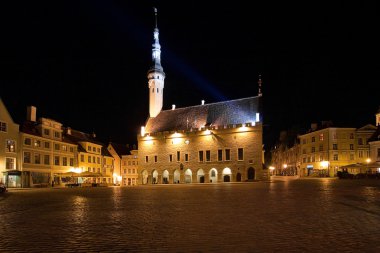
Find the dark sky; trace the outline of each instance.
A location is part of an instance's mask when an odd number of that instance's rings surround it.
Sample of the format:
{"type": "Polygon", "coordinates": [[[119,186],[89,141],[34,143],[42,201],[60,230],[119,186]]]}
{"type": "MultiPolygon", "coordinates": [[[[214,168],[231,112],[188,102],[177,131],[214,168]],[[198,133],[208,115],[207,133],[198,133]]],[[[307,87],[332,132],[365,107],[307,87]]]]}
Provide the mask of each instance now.
{"type": "Polygon", "coordinates": [[[148,116],[148,87],[146,75],[150,65],[154,23],[153,6],[158,7],[162,65],[166,74],[164,94],[164,109],[169,109],[173,103],[178,107],[197,105],[203,99],[208,103],[257,95],[257,78],[261,73],[263,81],[264,115],[264,141],[268,148],[278,136],[280,130],[289,128],[296,123],[306,127],[313,121],[331,120],[338,125],[358,127],[368,123],[374,124],[374,116],[380,104],[379,97],[378,50],[379,46],[376,4],[353,2],[325,3],[306,1],[302,4],[248,1],[100,1],[96,0],[80,1],[1,1],[0,6],[1,36],[0,61],[0,95],[17,123],[21,123],[25,118],[27,105],[36,105],[38,116],[53,118],[68,126],[86,132],[94,131],[102,140],[123,143],[136,143],[136,135],[148,116]]]}

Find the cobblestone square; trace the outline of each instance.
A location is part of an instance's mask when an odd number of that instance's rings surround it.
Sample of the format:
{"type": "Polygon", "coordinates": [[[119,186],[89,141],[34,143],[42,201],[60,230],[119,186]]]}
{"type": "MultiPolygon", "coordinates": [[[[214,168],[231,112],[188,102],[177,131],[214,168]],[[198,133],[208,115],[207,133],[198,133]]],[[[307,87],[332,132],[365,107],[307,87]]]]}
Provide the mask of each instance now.
{"type": "Polygon", "coordinates": [[[266,182],[145,186],[129,187],[85,188],[11,189],[4,195],[0,195],[0,252],[380,252],[380,181],[376,180],[302,179],[289,179],[285,178],[266,182]]]}

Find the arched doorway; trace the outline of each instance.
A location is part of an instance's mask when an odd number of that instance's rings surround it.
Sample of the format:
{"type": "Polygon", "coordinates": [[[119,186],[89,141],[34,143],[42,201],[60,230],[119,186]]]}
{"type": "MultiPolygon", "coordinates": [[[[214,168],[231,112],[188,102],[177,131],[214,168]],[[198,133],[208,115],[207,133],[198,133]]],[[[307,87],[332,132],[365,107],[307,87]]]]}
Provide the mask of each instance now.
{"type": "Polygon", "coordinates": [[[199,169],[197,172],[197,182],[200,183],[204,183],[205,181],[204,173],[203,169],[199,169]]]}
{"type": "Polygon", "coordinates": [[[232,175],[231,170],[230,168],[224,168],[222,173],[223,175],[223,182],[230,182],[231,180],[231,173],[232,175]]]}
{"type": "Polygon", "coordinates": [[[218,173],[216,169],[214,168],[212,168],[209,173],[210,177],[210,183],[217,183],[218,180],[217,179],[218,173]]]}
{"type": "Polygon", "coordinates": [[[179,170],[175,170],[174,173],[174,179],[173,179],[175,184],[180,183],[180,174],[179,170]]]}
{"type": "Polygon", "coordinates": [[[241,182],[241,176],[242,178],[241,173],[238,172],[236,176],[236,180],[237,182],[241,182]]]}
{"type": "Polygon", "coordinates": [[[168,184],[169,182],[169,174],[168,170],[164,170],[163,173],[163,184],[168,184]]]}
{"type": "Polygon", "coordinates": [[[144,185],[148,183],[148,172],[145,170],[143,170],[141,174],[142,176],[142,184],[144,185]]]}
{"type": "Polygon", "coordinates": [[[247,172],[248,176],[248,180],[250,181],[253,181],[255,178],[255,169],[251,167],[249,168],[248,169],[248,174],[247,172]]]}
{"type": "Polygon", "coordinates": [[[189,169],[188,168],[185,172],[185,183],[192,183],[192,171],[189,169]]]}
{"type": "Polygon", "coordinates": [[[158,184],[158,174],[157,170],[153,170],[152,175],[152,184],[158,184]]]}

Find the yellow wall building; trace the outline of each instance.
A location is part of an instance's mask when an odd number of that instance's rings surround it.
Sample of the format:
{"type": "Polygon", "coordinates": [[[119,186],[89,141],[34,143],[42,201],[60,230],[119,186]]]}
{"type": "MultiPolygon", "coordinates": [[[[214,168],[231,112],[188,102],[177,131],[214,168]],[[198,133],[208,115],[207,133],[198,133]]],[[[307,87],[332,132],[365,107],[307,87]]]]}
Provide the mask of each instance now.
{"type": "Polygon", "coordinates": [[[139,174],[138,165],[138,151],[136,150],[130,150],[129,154],[125,155],[122,156],[121,171],[122,181],[122,185],[125,186],[131,186],[138,185],[139,183],[138,178],[139,174]]]}

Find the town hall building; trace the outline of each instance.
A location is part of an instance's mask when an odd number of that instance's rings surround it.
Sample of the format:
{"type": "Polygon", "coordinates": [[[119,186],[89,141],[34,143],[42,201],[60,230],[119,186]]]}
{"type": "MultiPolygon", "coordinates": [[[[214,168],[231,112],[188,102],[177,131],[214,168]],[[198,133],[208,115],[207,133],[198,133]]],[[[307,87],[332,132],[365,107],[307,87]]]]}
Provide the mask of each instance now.
{"type": "Polygon", "coordinates": [[[261,101],[262,97],[261,90],[261,79],[259,79],[259,92],[258,96],[207,104],[203,101],[198,105],[182,108],[175,108],[175,106],[168,110],[162,110],[165,74],[161,65],[161,48],[159,42],[159,31],[157,25],[157,12],[155,12],[156,18],[154,33],[154,41],[152,47],[152,64],[147,74],[149,91],[149,117],[138,136],[139,184],[169,184],[202,183],[239,182],[268,179],[268,173],[263,164],[263,130],[261,101]]]}

